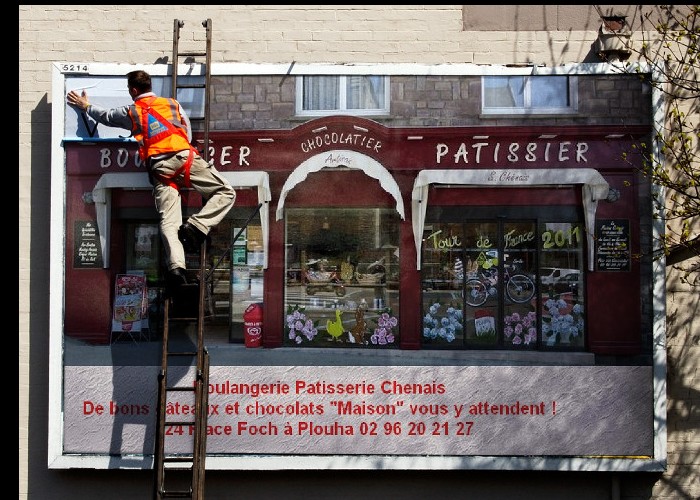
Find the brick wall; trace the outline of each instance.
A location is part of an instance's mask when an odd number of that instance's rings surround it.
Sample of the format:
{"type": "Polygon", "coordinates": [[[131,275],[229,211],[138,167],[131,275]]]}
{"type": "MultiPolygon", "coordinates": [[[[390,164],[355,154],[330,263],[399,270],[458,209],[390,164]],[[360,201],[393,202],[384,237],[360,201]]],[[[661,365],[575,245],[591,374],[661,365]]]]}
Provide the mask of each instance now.
{"type": "MultiPolygon", "coordinates": [[[[524,125],[536,121],[536,125],[650,125],[650,92],[643,92],[643,85],[638,77],[630,75],[583,75],[578,77],[578,92],[579,112],[574,116],[507,117],[485,118],[481,116],[481,76],[410,76],[398,75],[390,77],[391,87],[391,116],[372,118],[389,126],[404,127],[524,125]]],[[[281,75],[218,76],[213,78],[211,88],[212,106],[210,127],[214,130],[281,129],[293,128],[303,121],[295,116],[295,98],[296,78],[281,75]]]]}

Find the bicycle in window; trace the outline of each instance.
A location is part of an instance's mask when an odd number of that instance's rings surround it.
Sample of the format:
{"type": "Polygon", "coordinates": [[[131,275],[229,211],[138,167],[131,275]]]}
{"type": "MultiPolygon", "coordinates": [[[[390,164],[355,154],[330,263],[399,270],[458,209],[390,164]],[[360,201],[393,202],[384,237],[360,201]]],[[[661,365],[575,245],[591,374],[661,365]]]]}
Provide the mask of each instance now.
{"type": "MultiPolygon", "coordinates": [[[[468,305],[475,307],[482,305],[491,297],[497,294],[498,273],[496,269],[492,269],[481,273],[481,277],[475,277],[468,278],[465,284],[466,301],[468,305]]],[[[535,283],[530,277],[520,272],[517,272],[514,266],[504,268],[505,293],[506,298],[515,303],[525,303],[530,301],[535,295],[535,283]]]]}

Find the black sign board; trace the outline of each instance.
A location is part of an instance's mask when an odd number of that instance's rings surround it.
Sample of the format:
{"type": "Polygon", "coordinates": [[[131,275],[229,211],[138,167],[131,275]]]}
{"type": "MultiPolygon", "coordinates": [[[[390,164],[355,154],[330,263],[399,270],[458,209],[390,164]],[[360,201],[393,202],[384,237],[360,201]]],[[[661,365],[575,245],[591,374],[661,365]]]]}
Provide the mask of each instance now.
{"type": "Polygon", "coordinates": [[[74,227],[74,246],[73,267],[79,269],[86,269],[101,268],[103,265],[101,248],[96,221],[76,221],[74,227]]]}
{"type": "Polygon", "coordinates": [[[630,271],[630,235],[629,220],[625,219],[601,219],[596,221],[596,242],[597,248],[596,255],[597,271],[630,271]]]}

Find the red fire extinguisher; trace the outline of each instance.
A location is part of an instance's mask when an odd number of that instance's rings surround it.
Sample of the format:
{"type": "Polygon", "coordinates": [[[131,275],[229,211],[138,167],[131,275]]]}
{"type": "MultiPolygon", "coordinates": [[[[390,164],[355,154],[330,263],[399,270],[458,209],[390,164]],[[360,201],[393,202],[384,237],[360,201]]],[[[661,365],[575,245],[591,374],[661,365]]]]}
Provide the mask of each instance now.
{"type": "Polygon", "coordinates": [[[243,315],[244,325],[244,332],[245,346],[251,348],[260,347],[262,342],[263,311],[261,303],[251,303],[245,310],[243,315]]]}

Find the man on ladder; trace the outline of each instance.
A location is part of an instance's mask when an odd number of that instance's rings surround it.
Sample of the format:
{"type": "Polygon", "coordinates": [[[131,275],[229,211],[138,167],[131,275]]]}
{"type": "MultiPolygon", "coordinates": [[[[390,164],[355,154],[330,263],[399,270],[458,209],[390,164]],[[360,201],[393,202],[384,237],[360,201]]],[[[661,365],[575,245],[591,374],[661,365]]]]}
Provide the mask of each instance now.
{"type": "Polygon", "coordinates": [[[209,355],[204,343],[204,300],[208,279],[213,271],[206,272],[207,256],[206,240],[210,230],[224,219],[235,201],[236,193],[232,186],[208,161],[209,107],[210,103],[208,90],[211,78],[211,19],[201,23],[207,30],[207,52],[180,52],[178,48],[179,32],[184,23],[176,19],[174,23],[172,81],[172,98],[157,97],[152,91],[151,76],[143,71],[133,71],[127,74],[128,89],[134,104],[107,110],[90,104],[86,93],[68,92],[67,103],[80,109],[99,123],[129,129],[138,143],[140,157],[147,167],[160,220],[160,229],[166,252],[169,270],[167,278],[168,296],[164,304],[164,316],[161,369],[158,376],[157,430],[154,448],[154,500],[169,498],[188,498],[202,500],[204,493],[204,485],[208,408],[209,355]],[[201,154],[191,145],[192,137],[190,119],[176,99],[178,88],[203,88],[205,105],[203,121],[204,149],[201,154]],[[185,252],[194,253],[199,251],[200,257],[198,311],[195,318],[170,313],[170,306],[178,296],[188,302],[194,284],[188,284],[185,272],[185,252]],[[179,85],[177,79],[179,57],[206,56],[204,84],[179,85]],[[170,345],[170,321],[196,322],[196,350],[170,345]],[[189,428],[193,439],[191,453],[172,453],[167,451],[166,438],[173,427],[189,428]],[[204,206],[183,224],[180,191],[184,188],[194,188],[204,199],[204,206]],[[170,359],[194,360],[195,371],[193,380],[180,380],[180,376],[170,376],[170,359]],[[169,415],[166,409],[171,400],[189,392],[194,413],[169,415]],[[189,485],[183,483],[183,471],[189,476],[189,485]]]}
{"type": "Polygon", "coordinates": [[[130,130],[139,145],[139,155],[148,169],[160,222],[160,230],[168,262],[167,287],[172,291],[180,285],[187,284],[185,272],[185,252],[194,253],[198,251],[212,228],[222,221],[232,207],[236,197],[235,189],[214,167],[204,160],[191,144],[192,136],[189,118],[176,99],[160,97],[152,92],[151,77],[146,71],[136,70],[127,74],[128,91],[134,101],[132,105],[108,109],[90,104],[85,90],[80,94],[74,91],[67,93],[67,103],[80,109],[100,124],[130,130]],[[182,188],[192,188],[202,196],[205,202],[201,209],[183,224],[180,190],[182,188]]]}

